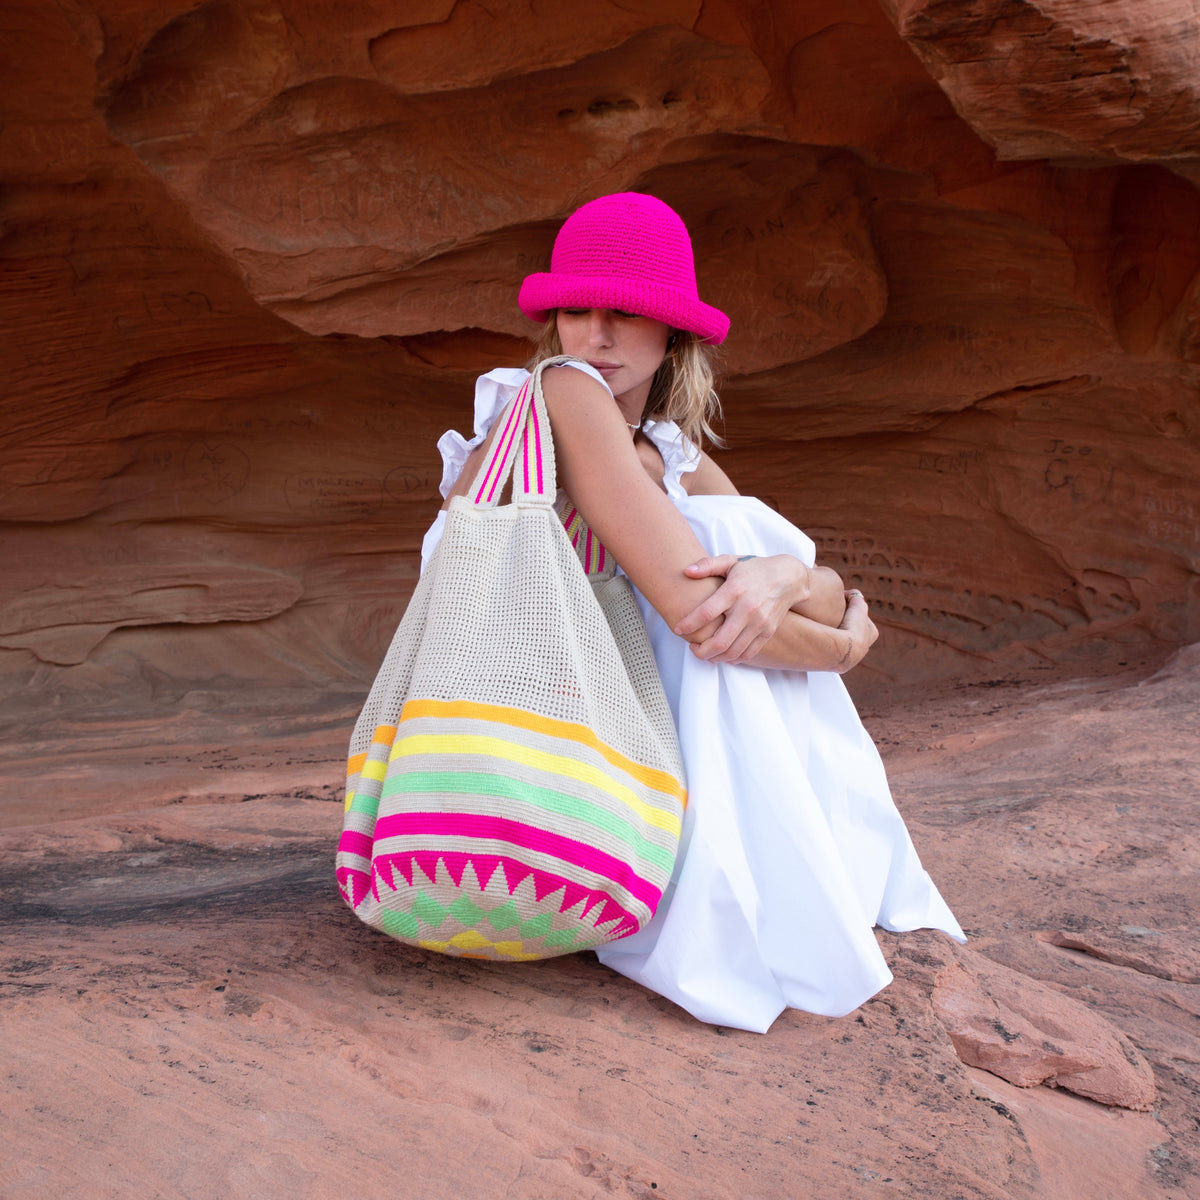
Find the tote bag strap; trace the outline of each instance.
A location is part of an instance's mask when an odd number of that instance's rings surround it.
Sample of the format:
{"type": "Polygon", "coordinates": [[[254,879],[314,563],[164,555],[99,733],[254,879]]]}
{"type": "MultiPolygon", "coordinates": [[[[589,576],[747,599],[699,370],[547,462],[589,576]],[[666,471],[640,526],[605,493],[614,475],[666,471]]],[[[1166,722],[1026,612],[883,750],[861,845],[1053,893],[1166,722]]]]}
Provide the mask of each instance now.
{"type": "Polygon", "coordinates": [[[513,502],[528,505],[552,507],[557,493],[556,466],[552,435],[541,387],[542,372],[548,367],[566,361],[569,356],[558,356],[540,362],[518,392],[501,413],[496,423],[499,432],[484,463],[479,468],[468,495],[474,506],[485,508],[496,507],[511,476],[513,502]]]}
{"type": "Polygon", "coordinates": [[[570,498],[564,495],[554,507],[579,558],[586,575],[592,578],[606,579],[615,575],[617,564],[588,525],[570,498]]]}
{"type": "Polygon", "coordinates": [[[499,432],[486,459],[477,472],[467,497],[476,507],[488,508],[497,506],[511,475],[513,502],[527,505],[555,507],[588,577],[607,579],[616,573],[616,564],[567,497],[557,504],[556,462],[552,436],[542,389],[542,373],[548,367],[569,361],[570,356],[563,355],[547,359],[538,364],[529,378],[501,413],[496,422],[499,432]]]}

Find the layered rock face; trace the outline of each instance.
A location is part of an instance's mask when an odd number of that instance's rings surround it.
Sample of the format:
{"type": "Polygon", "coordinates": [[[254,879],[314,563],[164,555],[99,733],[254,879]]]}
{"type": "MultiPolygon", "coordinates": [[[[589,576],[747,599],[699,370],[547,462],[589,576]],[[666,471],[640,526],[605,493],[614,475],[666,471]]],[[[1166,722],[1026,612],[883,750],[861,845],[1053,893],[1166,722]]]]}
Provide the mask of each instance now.
{"type": "Polygon", "coordinates": [[[1200,348],[1200,112],[1195,7],[1185,0],[1098,4],[1067,0],[806,0],[805,4],[686,0],[553,6],[505,0],[261,0],[11,0],[0,15],[2,308],[0,672],[21,713],[296,707],[362,694],[417,576],[419,538],[438,503],[437,435],[471,426],[471,380],[480,370],[523,362],[532,328],[514,306],[520,278],[545,265],[557,223],[583,200],[617,189],[649,190],[680,210],[694,234],[703,296],[734,318],[724,360],[729,474],[815,536],[824,559],[866,592],[885,634],[868,663],[878,675],[916,679],[1034,660],[1095,667],[1200,638],[1200,410],[1195,399],[1200,348]]]}

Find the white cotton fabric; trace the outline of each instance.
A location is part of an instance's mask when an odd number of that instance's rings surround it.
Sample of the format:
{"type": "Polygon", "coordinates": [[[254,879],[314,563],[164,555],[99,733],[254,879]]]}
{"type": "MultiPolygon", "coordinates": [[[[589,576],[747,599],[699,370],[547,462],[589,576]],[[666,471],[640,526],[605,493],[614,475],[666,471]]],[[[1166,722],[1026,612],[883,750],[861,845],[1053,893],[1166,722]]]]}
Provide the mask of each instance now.
{"type": "MultiPolygon", "coordinates": [[[[937,928],[964,942],[961,928],[923,868],[890,794],[881,760],[837,674],[772,670],[700,661],[637,592],[668,701],[677,724],[690,793],[679,860],[658,912],[646,930],[598,950],[600,961],[682,1006],[702,1021],[764,1032],[786,1006],[835,1017],[852,1011],[892,980],[872,929],[937,928]]],[[[710,554],[791,554],[811,565],[816,553],[812,540],[756,498],[739,496],[687,496],[681,476],[696,467],[698,456],[673,423],[647,422],[645,431],[664,457],[666,491],[710,554]]],[[[525,371],[500,370],[484,376],[476,383],[474,440],[447,433],[438,444],[445,460],[443,494],[451,488],[467,456],[526,377],[525,371]]],[[[441,535],[440,513],[422,547],[425,561],[441,535]]]]}

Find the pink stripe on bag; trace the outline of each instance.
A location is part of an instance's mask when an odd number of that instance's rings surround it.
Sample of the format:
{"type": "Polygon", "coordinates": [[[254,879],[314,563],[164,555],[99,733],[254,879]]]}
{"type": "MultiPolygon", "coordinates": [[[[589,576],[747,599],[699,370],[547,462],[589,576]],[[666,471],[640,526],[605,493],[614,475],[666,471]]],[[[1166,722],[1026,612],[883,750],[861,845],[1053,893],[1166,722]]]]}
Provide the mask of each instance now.
{"type": "Polygon", "coordinates": [[[539,496],[543,493],[541,455],[540,425],[537,419],[536,405],[532,405],[529,410],[526,436],[523,442],[524,476],[524,487],[526,494],[530,494],[530,438],[528,434],[528,425],[533,424],[533,438],[536,447],[537,463],[537,475],[538,487],[537,492],[539,496]]]}
{"type": "Polygon", "coordinates": [[[506,462],[517,430],[521,426],[518,417],[524,405],[524,400],[529,385],[528,381],[522,388],[509,414],[508,420],[495,447],[482,483],[475,499],[475,503],[479,503],[484,497],[484,492],[491,478],[491,488],[487,495],[488,502],[493,498],[499,480],[503,475],[503,466],[506,462]],[[493,479],[493,470],[497,473],[493,479]]]}
{"type": "Polygon", "coordinates": [[[508,436],[514,414],[510,412],[509,419],[495,445],[481,484],[475,498],[475,503],[479,503],[483,498],[486,488],[503,450],[504,441],[508,436]]]}
{"type": "Polygon", "coordinates": [[[338,844],[338,851],[350,853],[369,859],[372,853],[373,845],[373,840],[371,836],[357,831],[346,829],[342,834],[338,844]]]}
{"type": "MultiPolygon", "coordinates": [[[[394,814],[378,819],[375,831],[375,843],[407,835],[456,836],[503,842],[544,853],[619,883],[654,911],[661,898],[661,891],[632,871],[629,864],[584,843],[522,823],[494,816],[458,813],[417,813],[394,814]]],[[[385,852],[387,858],[395,852],[385,852]]]]}
{"type": "MultiPolygon", "coordinates": [[[[542,452],[540,428],[536,405],[531,410],[531,418],[533,422],[537,461],[537,490],[540,497],[544,492],[544,486],[542,468],[542,452]]],[[[525,487],[528,491],[528,479],[525,487]]]]}
{"type": "Polygon", "coordinates": [[[508,458],[524,423],[523,415],[528,405],[531,382],[527,381],[518,394],[518,399],[514,409],[514,413],[521,413],[520,417],[513,426],[513,431],[504,458],[504,464],[493,481],[488,497],[489,503],[501,481],[505,477],[508,458]]]}
{"type": "Polygon", "coordinates": [[[519,394],[508,423],[502,437],[507,438],[507,443],[503,448],[503,454],[487,496],[489,503],[494,497],[497,489],[507,472],[508,461],[523,423],[523,415],[527,392],[527,384],[519,394]]]}

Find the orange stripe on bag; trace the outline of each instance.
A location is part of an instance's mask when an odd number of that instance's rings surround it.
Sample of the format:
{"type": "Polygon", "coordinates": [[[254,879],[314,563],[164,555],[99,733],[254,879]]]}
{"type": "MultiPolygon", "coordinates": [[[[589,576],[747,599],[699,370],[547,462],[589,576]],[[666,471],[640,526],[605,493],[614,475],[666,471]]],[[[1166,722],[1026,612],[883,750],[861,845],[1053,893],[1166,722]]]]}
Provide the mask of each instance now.
{"type": "Polygon", "coordinates": [[[677,779],[667,773],[636,763],[605,744],[586,726],[537,715],[521,709],[464,701],[409,700],[404,703],[399,722],[424,717],[463,717],[484,720],[491,720],[574,741],[596,750],[608,761],[642,783],[662,793],[677,798],[686,808],[687,792],[677,779]]]}
{"type": "MultiPolygon", "coordinates": [[[[371,745],[381,745],[389,748],[393,745],[397,729],[396,725],[381,725],[376,728],[373,735],[371,745]]],[[[367,751],[349,756],[347,763],[347,779],[360,774],[371,750],[367,751]]]]}

